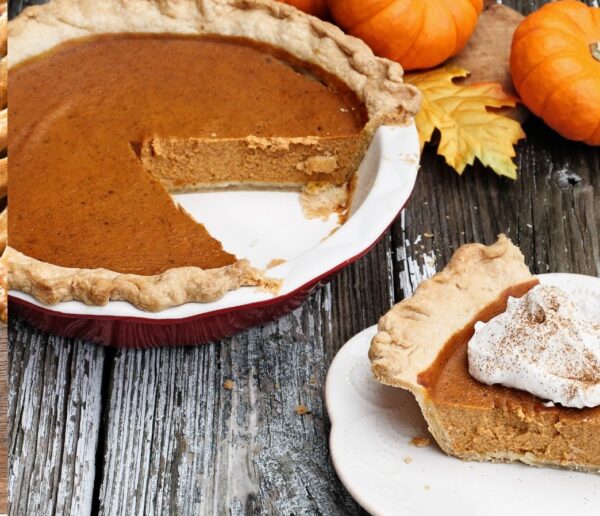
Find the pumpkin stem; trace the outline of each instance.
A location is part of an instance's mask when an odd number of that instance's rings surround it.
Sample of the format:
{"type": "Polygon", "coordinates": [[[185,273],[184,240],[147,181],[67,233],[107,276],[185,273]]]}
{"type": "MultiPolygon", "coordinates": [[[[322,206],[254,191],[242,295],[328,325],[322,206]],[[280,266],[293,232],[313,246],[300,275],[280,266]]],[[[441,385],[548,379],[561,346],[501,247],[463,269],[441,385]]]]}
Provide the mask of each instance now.
{"type": "Polygon", "coordinates": [[[590,44],[590,52],[591,50],[592,55],[596,60],[600,61],[600,41],[590,44]]]}

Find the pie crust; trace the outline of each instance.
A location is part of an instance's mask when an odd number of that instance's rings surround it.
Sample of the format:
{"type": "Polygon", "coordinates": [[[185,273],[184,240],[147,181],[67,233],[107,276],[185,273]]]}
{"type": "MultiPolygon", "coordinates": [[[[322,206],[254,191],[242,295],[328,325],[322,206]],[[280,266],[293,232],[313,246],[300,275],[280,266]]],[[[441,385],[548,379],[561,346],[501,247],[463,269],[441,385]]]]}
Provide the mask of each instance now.
{"type": "MultiPolygon", "coordinates": [[[[8,159],[5,155],[7,151],[8,126],[7,121],[8,116],[7,103],[7,60],[6,56],[7,52],[7,7],[6,2],[0,2],[0,154],[5,156],[0,159],[0,202],[6,203],[8,176],[8,159]]],[[[7,269],[4,256],[0,257],[0,318],[3,322],[7,322],[7,269]]],[[[0,254],[3,253],[7,243],[7,208],[5,207],[0,213],[0,254]]]]}
{"type": "Polygon", "coordinates": [[[145,276],[119,273],[104,269],[82,269],[66,268],[41,262],[8,247],[5,252],[9,268],[10,288],[25,292],[50,305],[71,300],[78,300],[90,305],[103,305],[110,301],[126,301],[144,310],[156,311],[190,302],[209,302],[221,297],[230,290],[234,290],[246,285],[254,285],[269,290],[277,290],[279,281],[266,279],[262,273],[250,267],[247,261],[240,260],[232,265],[206,270],[196,267],[183,267],[170,269],[161,274],[153,276],[145,276]]]}
{"type": "Polygon", "coordinates": [[[598,409],[569,409],[544,405],[543,401],[528,393],[499,386],[487,386],[476,381],[469,375],[465,347],[458,353],[456,345],[466,346],[475,322],[495,314],[486,311],[502,298],[505,307],[507,292],[520,296],[539,282],[530,273],[519,250],[504,236],[500,236],[497,242],[488,247],[474,243],[461,247],[444,270],[418,287],[413,296],[394,306],[379,322],[379,333],[373,338],[369,354],[374,375],[380,383],[410,390],[417,399],[432,434],[444,452],[466,460],[495,461],[518,461],[537,466],[550,466],[587,471],[600,472],[600,456],[594,430],[600,427],[600,415],[598,409]],[[438,366],[450,372],[437,392],[431,374],[438,374],[438,366]],[[462,364],[453,370],[453,356],[462,364]],[[581,449],[592,450],[588,457],[581,449]]]}
{"type": "MultiPolygon", "coordinates": [[[[245,39],[277,49],[282,49],[301,62],[314,65],[337,78],[355,93],[366,109],[368,120],[358,138],[360,151],[349,158],[347,166],[355,169],[378,127],[385,124],[405,125],[418,110],[420,99],[417,89],[402,82],[403,71],[399,64],[375,57],[370,49],[360,40],[348,36],[335,26],[304,14],[285,4],[269,0],[122,0],[91,1],[56,0],[46,5],[30,7],[8,24],[11,44],[10,68],[41,54],[64,42],[102,34],[142,33],[180,35],[205,35],[245,39]]],[[[125,300],[142,309],[156,311],[187,302],[209,302],[221,297],[226,291],[248,285],[256,285],[274,290],[277,282],[267,279],[243,260],[231,266],[206,270],[190,267],[172,269],[155,276],[139,276],[100,269],[66,268],[31,258],[8,247],[8,278],[10,288],[28,293],[49,304],[77,300],[96,305],[113,300],[125,300]]],[[[185,176],[172,189],[184,191],[203,187],[201,182],[185,176]]],[[[305,163],[317,173],[333,164],[325,160],[305,163]]],[[[276,141],[277,145],[302,147],[299,142],[276,141]]]]}

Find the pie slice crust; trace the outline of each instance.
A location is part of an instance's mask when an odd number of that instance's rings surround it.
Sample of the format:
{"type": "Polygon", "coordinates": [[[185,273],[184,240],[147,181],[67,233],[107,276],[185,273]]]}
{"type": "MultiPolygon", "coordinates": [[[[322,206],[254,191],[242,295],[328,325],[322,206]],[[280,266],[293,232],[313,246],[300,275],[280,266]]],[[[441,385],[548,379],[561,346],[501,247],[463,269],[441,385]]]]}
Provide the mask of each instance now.
{"type": "MultiPolygon", "coordinates": [[[[281,50],[301,63],[317,67],[341,82],[353,93],[364,107],[367,120],[352,149],[344,138],[294,140],[274,139],[263,141],[241,139],[232,143],[240,148],[255,146],[259,157],[277,155],[289,172],[305,178],[314,174],[317,180],[326,175],[336,183],[349,176],[358,166],[377,128],[382,125],[406,125],[418,110],[420,102],[418,90],[402,82],[403,71],[400,64],[376,57],[364,43],[346,35],[335,26],[304,14],[285,4],[269,0],[112,0],[100,2],[89,0],[54,0],[49,4],[29,7],[8,25],[11,48],[10,69],[30,59],[41,56],[62,43],[105,34],[163,34],[171,36],[204,36],[248,40],[254,44],[281,50]],[[337,148],[336,155],[332,157],[331,148],[337,148]],[[281,149],[292,149],[285,156],[281,149]]],[[[253,285],[273,289],[276,282],[269,280],[243,260],[217,268],[177,267],[148,276],[103,268],[80,268],[75,263],[66,267],[51,263],[49,255],[43,260],[25,254],[8,239],[8,280],[10,288],[29,293],[47,304],[76,300],[95,305],[114,300],[126,300],[144,310],[160,310],[186,302],[205,302],[215,300],[229,290],[253,285]]],[[[159,140],[150,137],[142,146],[142,160],[167,191],[189,191],[203,188],[205,179],[181,166],[178,170],[171,158],[188,155],[194,167],[199,164],[191,147],[212,148],[214,170],[218,172],[217,159],[223,140],[210,141],[189,139],[159,140]],[[161,162],[155,149],[167,145],[175,148],[169,159],[161,162]]],[[[252,186],[285,187],[274,180],[253,181],[251,165],[247,177],[242,181],[252,186]]]]}
{"type": "Polygon", "coordinates": [[[412,297],[399,303],[379,320],[379,333],[373,338],[369,354],[374,375],[379,382],[411,391],[418,402],[432,434],[444,452],[462,459],[500,462],[517,461],[536,466],[551,466],[600,473],[600,409],[571,409],[550,405],[528,393],[495,385],[490,386],[479,383],[469,375],[466,348],[477,321],[486,321],[505,310],[508,296],[520,297],[539,282],[526,267],[522,253],[503,235],[489,247],[477,244],[465,245],[456,252],[445,269],[419,286],[412,297]]]}

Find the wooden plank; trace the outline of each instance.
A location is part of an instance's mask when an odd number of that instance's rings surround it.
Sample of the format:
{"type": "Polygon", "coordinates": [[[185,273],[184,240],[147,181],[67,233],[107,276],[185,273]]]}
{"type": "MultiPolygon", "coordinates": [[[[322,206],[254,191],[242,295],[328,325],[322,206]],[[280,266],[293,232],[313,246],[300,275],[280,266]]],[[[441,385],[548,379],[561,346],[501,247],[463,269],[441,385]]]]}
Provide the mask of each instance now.
{"type": "Polygon", "coordinates": [[[491,172],[478,165],[460,177],[444,165],[442,159],[426,151],[418,183],[407,211],[407,236],[401,237],[395,230],[394,240],[398,246],[406,239],[413,242],[421,235],[433,234],[433,238],[423,237],[419,245],[407,247],[407,254],[419,261],[424,253],[434,253],[438,266],[446,263],[456,248],[464,243],[475,241],[491,243],[499,233],[504,232],[520,245],[532,270],[537,273],[550,272],[574,272],[600,276],[600,154],[597,149],[566,141],[548,129],[539,120],[533,119],[524,126],[529,138],[519,146],[520,179],[516,182],[498,178],[491,172]]]}
{"type": "Polygon", "coordinates": [[[337,349],[350,335],[370,324],[390,305],[389,279],[386,264],[385,241],[372,256],[346,272],[335,284],[316,293],[303,307],[284,319],[221,342],[191,349],[136,351],[126,350],[117,352],[110,380],[110,400],[107,412],[108,425],[100,497],[100,514],[243,514],[341,513],[357,514],[362,512],[341,487],[330,462],[327,445],[328,424],[324,408],[323,389],[327,368],[337,349]],[[333,291],[347,286],[336,302],[336,316],[332,318],[333,291]],[[295,410],[299,406],[306,406],[311,413],[299,416],[295,410]],[[367,303],[360,305],[355,298],[362,292],[367,303]],[[230,391],[223,386],[228,379],[235,383],[230,391]]]}
{"type": "Polygon", "coordinates": [[[100,419],[102,375],[105,350],[82,342],[44,335],[17,321],[11,321],[9,326],[10,394],[9,420],[10,424],[10,486],[11,514],[50,515],[54,514],[77,515],[90,513],[94,489],[96,449],[100,419]]]}

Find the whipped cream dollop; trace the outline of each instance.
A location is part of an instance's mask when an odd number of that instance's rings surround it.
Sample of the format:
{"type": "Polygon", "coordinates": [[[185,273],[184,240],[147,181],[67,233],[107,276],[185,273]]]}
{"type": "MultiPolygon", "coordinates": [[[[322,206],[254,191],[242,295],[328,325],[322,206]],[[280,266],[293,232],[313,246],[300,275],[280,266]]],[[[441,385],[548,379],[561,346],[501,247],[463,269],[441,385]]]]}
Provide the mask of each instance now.
{"type": "Polygon", "coordinates": [[[524,390],[538,397],[566,407],[582,408],[600,406],[600,324],[585,319],[577,309],[564,291],[556,287],[538,285],[522,298],[510,298],[505,312],[486,323],[477,323],[474,335],[468,344],[469,373],[476,379],[485,384],[499,384],[512,388],[524,390]]]}

